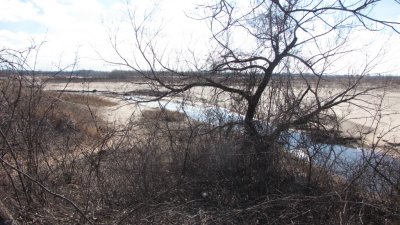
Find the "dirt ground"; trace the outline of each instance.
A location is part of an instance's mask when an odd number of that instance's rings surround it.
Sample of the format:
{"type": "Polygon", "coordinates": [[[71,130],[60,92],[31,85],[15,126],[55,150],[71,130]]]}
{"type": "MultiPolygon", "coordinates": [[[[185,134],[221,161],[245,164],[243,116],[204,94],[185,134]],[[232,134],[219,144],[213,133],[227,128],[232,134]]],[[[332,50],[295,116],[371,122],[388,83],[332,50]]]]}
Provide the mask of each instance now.
{"type": "MultiPolygon", "coordinates": [[[[355,137],[363,137],[363,143],[369,146],[373,145],[399,147],[400,143],[400,88],[391,88],[385,91],[381,90],[373,91],[369,95],[361,96],[352,104],[345,104],[334,108],[334,111],[341,120],[341,129],[343,134],[355,137]],[[369,106],[367,107],[358,107],[360,106],[369,106]]],[[[142,90],[153,90],[150,85],[125,82],[93,82],[89,83],[68,83],[46,83],[45,90],[62,90],[82,92],[86,92],[101,96],[116,103],[116,106],[108,107],[99,109],[105,120],[117,126],[121,126],[141,116],[141,111],[148,109],[148,106],[140,105],[134,103],[128,100],[124,93],[142,90]]],[[[174,101],[179,101],[183,99],[198,103],[202,103],[202,100],[215,98],[217,95],[220,106],[229,108],[229,96],[219,93],[212,89],[202,88],[198,88],[185,95],[177,97],[174,101]]],[[[331,93],[335,90],[327,89],[322,93],[331,93]]]]}

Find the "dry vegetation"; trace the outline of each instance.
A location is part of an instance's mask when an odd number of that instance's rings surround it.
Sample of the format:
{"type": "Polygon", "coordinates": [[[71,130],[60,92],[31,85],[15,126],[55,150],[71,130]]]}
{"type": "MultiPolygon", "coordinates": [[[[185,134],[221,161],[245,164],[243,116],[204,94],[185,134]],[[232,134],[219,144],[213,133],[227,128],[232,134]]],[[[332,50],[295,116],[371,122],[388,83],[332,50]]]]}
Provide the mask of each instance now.
{"type": "Polygon", "coordinates": [[[60,95],[60,99],[69,102],[83,105],[87,105],[93,107],[107,107],[114,106],[117,104],[116,103],[109,101],[101,97],[93,95],[85,94],[75,94],[63,93],[60,95]]]}
{"type": "MultiPolygon", "coordinates": [[[[156,48],[161,41],[148,25],[154,25],[151,16],[127,9],[129,27],[133,29],[132,48],[119,44],[128,43],[111,34],[110,43],[116,54],[108,63],[135,71],[134,78],[114,70],[123,85],[110,88],[108,82],[100,82],[97,88],[82,78],[96,71],[80,71],[81,78],[67,71],[59,71],[60,78],[54,79],[50,71],[39,76],[35,65],[27,65],[40,47],[20,51],[7,49],[0,50],[0,147],[0,224],[255,224],[350,224],[400,224],[400,160],[394,153],[399,154],[398,141],[388,145],[379,145],[390,130],[400,127],[384,119],[385,97],[388,83],[398,83],[400,79],[377,79],[368,76],[375,61],[365,63],[365,68],[340,78],[325,73],[344,66],[335,64],[349,50],[352,31],[390,29],[400,33],[400,23],[372,18],[370,10],[378,1],[248,1],[249,5],[243,8],[226,0],[219,0],[199,8],[211,30],[210,50],[202,59],[189,49],[190,56],[166,57],[171,54],[156,48]],[[144,109],[138,114],[129,111],[126,122],[106,121],[125,104],[134,104],[128,94],[145,99],[162,100],[148,107],[162,106],[162,101],[181,101],[181,105],[200,104],[208,110],[203,121],[196,121],[190,108],[181,108],[186,114],[160,109],[144,109]],[[369,117],[371,124],[357,118],[350,118],[362,125],[356,135],[343,136],[340,123],[353,114],[357,117],[369,117]],[[167,65],[174,65],[201,73],[177,71],[167,65]],[[113,95],[122,101],[109,101],[98,93],[113,95]],[[235,42],[237,34],[246,36],[246,44],[235,42]],[[70,81],[77,82],[68,91],[81,94],[64,94],[70,81]],[[388,122],[387,130],[378,130],[378,124],[388,122]],[[359,144],[357,149],[346,149],[343,145],[359,144]],[[371,137],[370,145],[364,146],[366,137],[371,137]],[[227,112],[238,113],[227,119],[227,112]],[[384,86],[382,94],[375,89],[384,86]]],[[[108,81],[93,75],[92,80],[108,81]]]]}
{"type": "Polygon", "coordinates": [[[146,121],[157,121],[176,122],[181,122],[185,119],[185,115],[182,113],[174,111],[167,110],[163,109],[164,110],[158,109],[147,109],[149,110],[145,110],[142,112],[142,116],[145,122],[146,121]]]}
{"type": "Polygon", "coordinates": [[[14,223],[29,224],[289,224],[398,224],[400,215],[398,181],[399,164],[387,164],[379,170],[390,182],[378,175],[372,176],[361,164],[348,167],[351,176],[347,178],[335,174],[323,164],[312,164],[284,151],[283,145],[278,142],[268,142],[278,150],[271,165],[265,164],[262,156],[255,154],[254,145],[248,145],[242,133],[226,127],[217,127],[191,120],[181,113],[164,110],[151,109],[142,111],[142,119],[132,121],[120,130],[109,127],[97,117],[95,107],[110,105],[95,97],[68,95],[53,96],[39,87],[27,87],[18,80],[6,80],[1,83],[1,165],[1,201],[4,205],[1,216],[3,220],[13,218],[14,223]]]}

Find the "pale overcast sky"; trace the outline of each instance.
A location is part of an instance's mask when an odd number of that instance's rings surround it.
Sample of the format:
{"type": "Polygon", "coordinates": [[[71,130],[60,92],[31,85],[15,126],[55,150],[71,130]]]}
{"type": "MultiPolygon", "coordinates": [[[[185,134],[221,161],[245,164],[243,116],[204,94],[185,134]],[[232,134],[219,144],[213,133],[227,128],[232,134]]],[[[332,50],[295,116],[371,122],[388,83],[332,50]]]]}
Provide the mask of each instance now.
{"type": "MultiPolygon", "coordinates": [[[[99,59],[97,51],[106,57],[113,57],[108,38],[109,34],[118,29],[120,39],[129,38],[132,34],[129,30],[124,28],[122,21],[126,21],[126,5],[124,0],[0,0],[0,48],[24,49],[34,43],[45,42],[39,53],[37,68],[47,70],[59,65],[68,65],[78,56],[78,69],[110,70],[115,68],[108,65],[99,59]]],[[[197,22],[187,17],[195,8],[195,3],[204,2],[200,0],[131,0],[132,7],[139,11],[150,10],[157,1],[155,23],[161,22],[163,28],[164,48],[190,48],[201,51],[207,48],[206,38],[207,28],[204,22],[197,22]]],[[[385,46],[386,57],[374,72],[380,72],[400,75],[400,35],[388,35],[369,33],[367,37],[361,33],[354,36],[360,35],[360,40],[373,41],[370,47],[372,52],[385,46]]],[[[393,0],[383,0],[381,4],[374,10],[373,14],[383,19],[400,21],[400,7],[395,5],[393,0]]]]}

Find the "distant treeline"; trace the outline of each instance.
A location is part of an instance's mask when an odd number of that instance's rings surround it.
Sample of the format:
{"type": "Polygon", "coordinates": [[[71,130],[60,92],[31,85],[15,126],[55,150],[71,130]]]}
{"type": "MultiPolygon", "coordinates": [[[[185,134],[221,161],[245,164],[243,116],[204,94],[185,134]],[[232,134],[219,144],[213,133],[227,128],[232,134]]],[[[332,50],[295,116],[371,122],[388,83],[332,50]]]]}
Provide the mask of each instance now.
{"type": "MultiPolygon", "coordinates": [[[[123,70],[103,71],[87,70],[65,71],[26,71],[4,70],[0,70],[0,78],[14,75],[43,77],[55,82],[63,82],[67,81],[70,82],[103,81],[117,81],[132,80],[146,82],[145,76],[151,77],[152,72],[148,71],[143,71],[143,72],[123,70]]],[[[400,84],[400,76],[390,75],[371,75],[363,77],[365,81],[370,82],[381,81],[390,82],[393,84],[400,84]]],[[[281,73],[272,75],[275,77],[292,76],[295,80],[304,78],[309,79],[317,78],[315,75],[311,74],[288,74],[281,73]]],[[[202,76],[210,76],[209,72],[179,72],[178,74],[181,75],[189,77],[202,76]]],[[[219,73],[218,76],[236,78],[243,78],[247,76],[247,74],[239,73],[227,73],[219,73]]],[[[350,77],[347,75],[325,75],[323,79],[325,81],[342,79],[350,77]]],[[[155,74],[160,77],[172,77],[177,75],[177,74],[165,71],[159,71],[155,74]]],[[[251,74],[254,76],[262,78],[262,74],[251,74]]]]}

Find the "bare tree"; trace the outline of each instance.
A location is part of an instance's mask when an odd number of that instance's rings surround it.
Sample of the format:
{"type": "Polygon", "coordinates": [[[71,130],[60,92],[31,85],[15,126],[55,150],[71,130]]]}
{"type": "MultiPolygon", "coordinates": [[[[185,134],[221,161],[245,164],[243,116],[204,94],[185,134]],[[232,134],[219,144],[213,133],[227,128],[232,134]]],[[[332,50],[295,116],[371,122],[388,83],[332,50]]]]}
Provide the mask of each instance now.
{"type": "MultiPolygon", "coordinates": [[[[133,31],[134,57],[125,55],[117,34],[109,39],[119,59],[110,63],[132,69],[147,79],[154,90],[162,90],[161,94],[150,100],[160,100],[203,88],[205,92],[213,91],[211,95],[206,96],[211,104],[220,105],[219,95],[229,99],[228,107],[242,115],[244,119],[234,122],[242,125],[245,134],[231,140],[240,139],[239,145],[233,141],[218,147],[217,154],[225,154],[220,159],[234,162],[214,169],[216,174],[223,174],[230,186],[235,188],[238,192],[254,191],[261,195],[268,195],[270,189],[279,188],[289,200],[285,205],[296,204],[297,200],[292,198],[293,188],[303,182],[311,188],[321,185],[330,187],[339,173],[339,181],[347,180],[346,176],[355,176],[354,181],[347,184],[346,188],[337,191],[339,200],[338,205],[344,204],[344,210],[337,215],[352,215],[363,212],[364,203],[347,208],[348,196],[352,196],[352,184],[365,182],[360,177],[368,177],[371,170],[383,170],[384,166],[376,167],[370,158],[364,156],[364,163],[351,165],[338,156],[343,153],[332,145],[328,149],[324,144],[337,144],[340,139],[340,115],[337,114],[336,107],[345,104],[368,111],[379,107],[371,99],[380,99],[375,90],[380,89],[383,85],[363,85],[364,78],[369,75],[378,62],[379,53],[373,58],[364,57],[365,63],[346,71],[341,70],[342,76],[334,76],[342,65],[343,59],[357,50],[350,44],[358,31],[378,32],[384,30],[392,32],[397,36],[400,31],[400,22],[381,20],[371,15],[371,11],[380,1],[343,1],[339,0],[325,1],[276,1],[254,0],[246,2],[219,0],[212,4],[207,4],[199,7],[202,11],[194,17],[207,23],[211,33],[210,50],[206,59],[202,59],[192,51],[183,60],[171,63],[166,53],[159,49],[160,43],[157,38],[158,33],[150,34],[146,24],[151,20],[150,16],[139,19],[135,11],[128,10],[129,22],[133,31]],[[284,152],[282,148],[291,149],[290,144],[302,148],[307,162],[294,160],[284,152]],[[280,184],[291,177],[296,177],[294,183],[280,184]],[[299,136],[304,139],[293,143],[299,136]],[[358,176],[356,167],[361,168],[358,176]]],[[[321,194],[321,198],[332,198],[328,193],[321,194]]],[[[389,186],[395,189],[394,183],[391,179],[389,186]]]]}
{"type": "Polygon", "coordinates": [[[117,65],[122,65],[137,71],[149,80],[157,88],[162,88],[168,90],[156,99],[175,95],[197,87],[211,87],[232,95],[237,102],[244,101],[241,107],[244,118],[243,122],[249,137],[261,137],[260,129],[256,126],[257,115],[264,114],[263,122],[268,131],[262,131],[264,140],[276,140],[282,132],[311,123],[323,125],[321,121],[331,118],[328,114],[333,107],[346,102],[356,102],[360,96],[368,94],[373,88],[360,89],[359,85],[365,75],[369,74],[374,65],[374,58],[369,60],[359,71],[346,75],[347,81],[340,84],[339,91],[328,94],[324,92],[324,83],[332,72],[332,68],[338,67],[337,60],[353,50],[347,46],[353,32],[362,29],[373,32],[387,28],[399,34],[399,22],[381,20],[371,16],[368,12],[380,1],[357,1],[353,2],[339,1],[272,1],[254,0],[243,5],[235,1],[222,0],[202,7],[206,15],[199,18],[208,22],[212,37],[213,51],[210,52],[205,65],[199,65],[199,60],[191,62],[186,68],[193,69],[194,73],[185,73],[173,69],[163,55],[157,54],[155,36],[147,37],[146,16],[143,21],[138,21],[134,11],[127,10],[133,30],[136,50],[143,58],[130,61],[119,48],[117,35],[110,39],[114,49],[121,61],[109,61],[117,65]]]}

